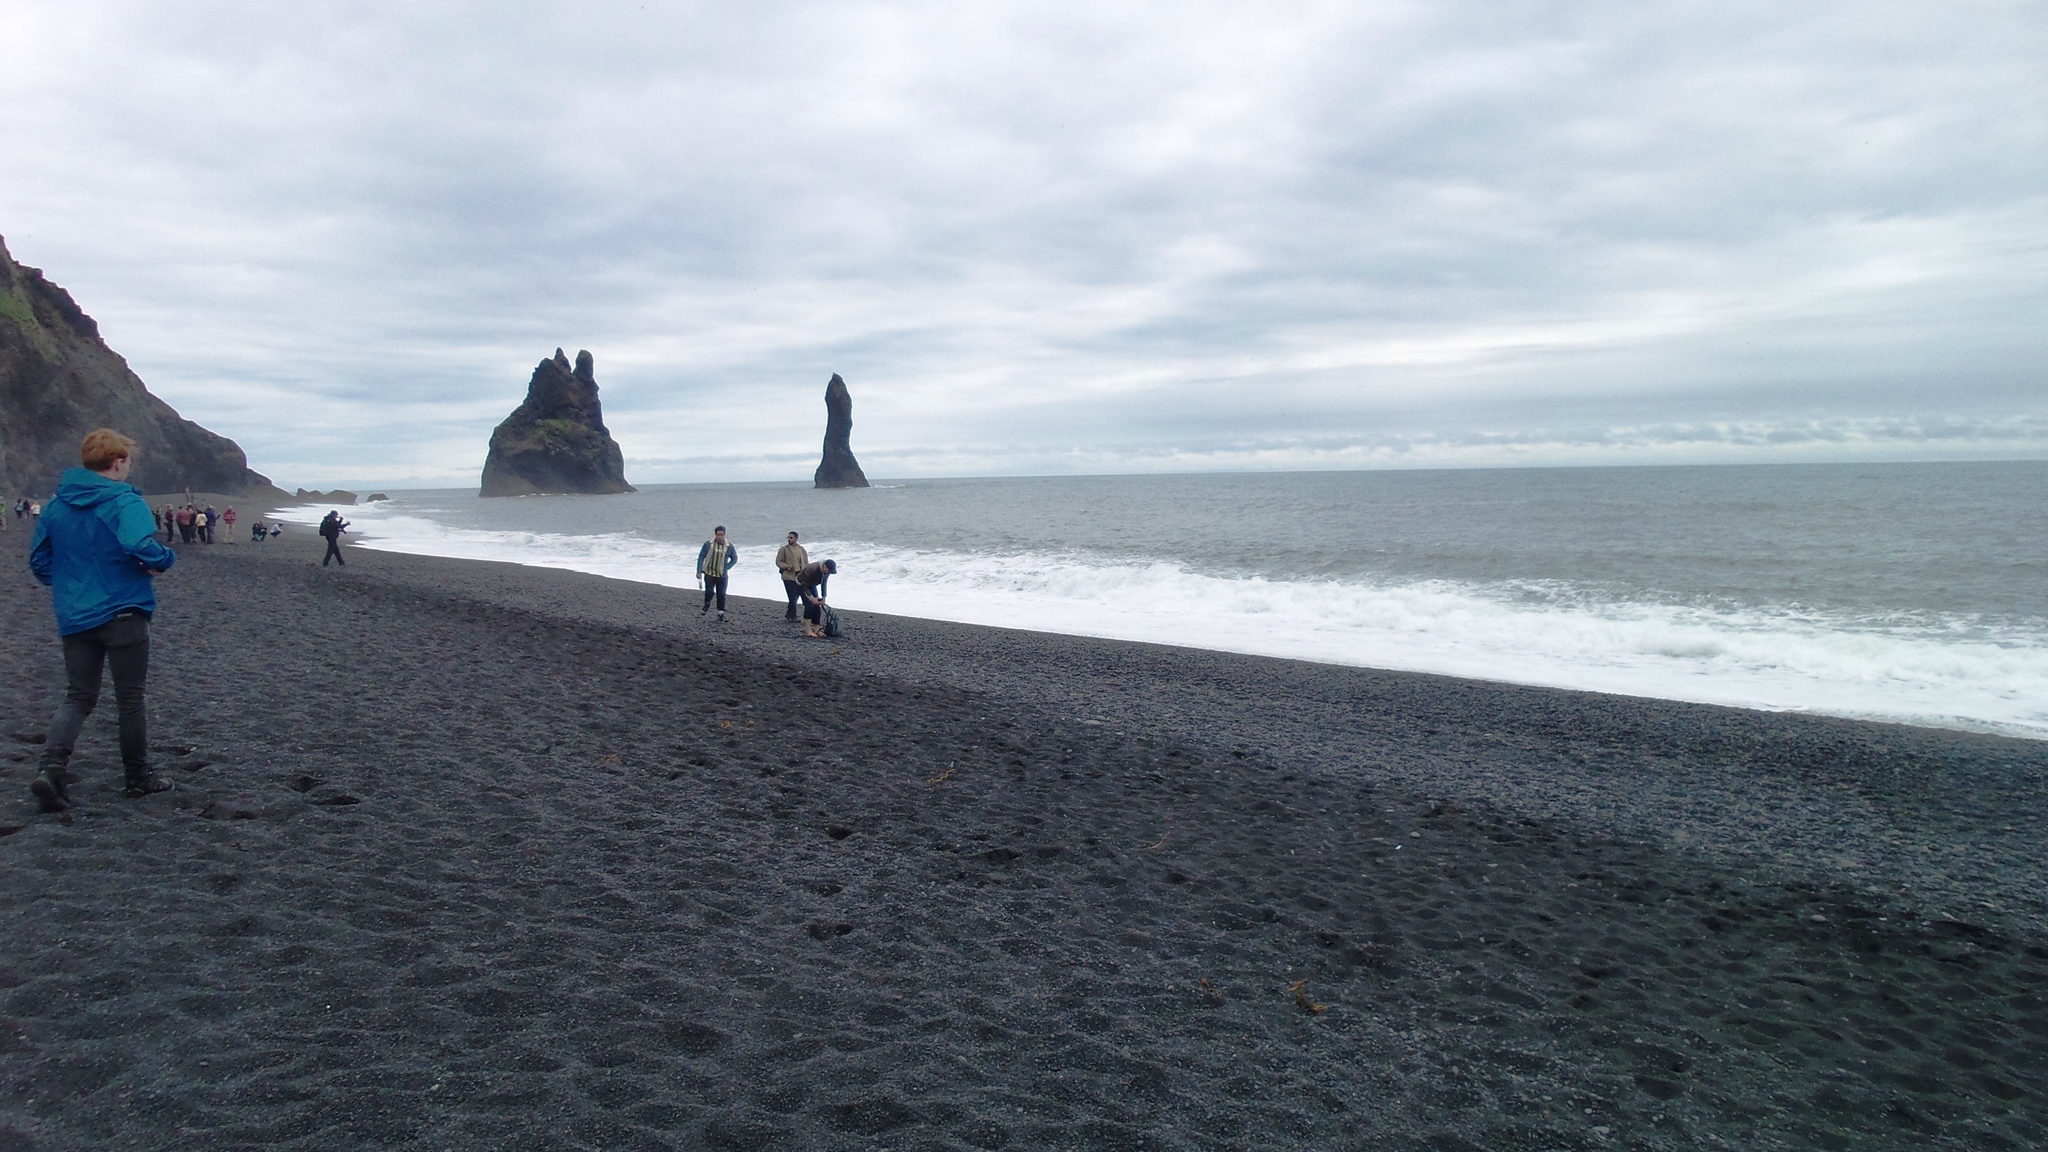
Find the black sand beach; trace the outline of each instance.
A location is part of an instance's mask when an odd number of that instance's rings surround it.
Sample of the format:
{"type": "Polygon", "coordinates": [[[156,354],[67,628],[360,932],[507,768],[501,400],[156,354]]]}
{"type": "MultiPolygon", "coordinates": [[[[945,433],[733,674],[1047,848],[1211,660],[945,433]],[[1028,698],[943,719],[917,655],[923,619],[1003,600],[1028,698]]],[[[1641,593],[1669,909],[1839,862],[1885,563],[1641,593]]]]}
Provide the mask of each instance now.
{"type": "Polygon", "coordinates": [[[0,589],[0,735],[0,908],[0,1148],[1118,1149],[2031,1148],[2048,1142],[2048,743],[1369,671],[854,614],[845,644],[800,640],[772,604],[743,600],[725,627],[698,618],[692,594],[563,573],[352,551],[347,570],[318,568],[319,541],[303,530],[270,543],[187,547],[160,589],[152,682],[153,737],[179,791],[146,801],[120,800],[109,694],[79,750],[73,813],[38,816],[25,786],[62,679],[46,596],[26,572],[14,532],[0,589]]]}

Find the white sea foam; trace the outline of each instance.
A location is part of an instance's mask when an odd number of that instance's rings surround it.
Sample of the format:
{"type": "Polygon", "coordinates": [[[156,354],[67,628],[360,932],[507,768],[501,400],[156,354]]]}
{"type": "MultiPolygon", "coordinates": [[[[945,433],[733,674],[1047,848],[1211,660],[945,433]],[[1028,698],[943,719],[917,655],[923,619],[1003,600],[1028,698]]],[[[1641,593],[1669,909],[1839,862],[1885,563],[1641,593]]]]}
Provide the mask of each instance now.
{"type": "MultiPolygon", "coordinates": [[[[1604,601],[1563,586],[1233,578],[1202,574],[1170,561],[1136,564],[1042,551],[1003,555],[914,550],[854,541],[819,541],[809,551],[841,561],[831,600],[847,608],[943,620],[1709,703],[1871,718],[2048,738],[2048,635],[2033,629],[1988,627],[1966,619],[1859,620],[1808,612],[1604,601]]],[[[359,547],[559,568],[679,588],[694,588],[695,549],[627,533],[571,535],[452,528],[394,507],[369,506],[350,513],[359,547]]],[[[781,600],[783,591],[768,559],[778,542],[741,541],[742,563],[731,573],[733,594],[781,600]]],[[[285,509],[273,517],[312,524],[320,510],[285,509]]]]}

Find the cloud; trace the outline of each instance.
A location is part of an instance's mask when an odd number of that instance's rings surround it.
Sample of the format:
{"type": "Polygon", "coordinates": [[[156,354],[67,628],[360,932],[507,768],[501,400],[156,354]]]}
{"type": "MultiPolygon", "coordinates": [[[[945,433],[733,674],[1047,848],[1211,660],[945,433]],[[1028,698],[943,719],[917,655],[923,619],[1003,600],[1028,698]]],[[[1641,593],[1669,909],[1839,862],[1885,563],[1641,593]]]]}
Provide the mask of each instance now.
{"type": "MultiPolygon", "coordinates": [[[[2025,4],[1977,4],[1961,15],[1911,5],[1013,4],[163,5],[24,1],[1,12],[0,134],[14,159],[0,191],[0,225],[18,255],[70,287],[154,389],[289,482],[454,482],[476,474],[490,429],[556,345],[595,351],[609,419],[641,481],[808,474],[830,372],[853,383],[863,462],[934,471],[1380,465],[1418,461],[1606,460],[1620,448],[1556,428],[2025,427],[2044,412],[2042,311],[2048,306],[2047,23],[2025,4]]],[[[2041,450],[2039,437],[1922,438],[1866,433],[1712,442],[1726,454],[2041,450]]],[[[1698,441],[1651,434],[1629,442],[1632,462],[1693,457],[1698,441]]]]}

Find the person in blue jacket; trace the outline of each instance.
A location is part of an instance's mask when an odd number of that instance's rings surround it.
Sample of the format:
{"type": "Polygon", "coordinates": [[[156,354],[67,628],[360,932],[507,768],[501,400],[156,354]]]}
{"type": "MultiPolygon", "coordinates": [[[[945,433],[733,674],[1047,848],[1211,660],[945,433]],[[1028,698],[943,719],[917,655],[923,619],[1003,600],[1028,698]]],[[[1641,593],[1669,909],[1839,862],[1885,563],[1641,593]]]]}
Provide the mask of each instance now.
{"type": "Polygon", "coordinates": [[[170,790],[173,783],[154,774],[149,767],[145,699],[151,618],[156,607],[153,577],[173,567],[175,554],[154,537],[155,521],[147,504],[126,481],[135,442],[115,430],[102,428],[87,434],[81,446],[82,466],[67,468],[35,528],[29,563],[36,578],[51,589],[68,682],[66,695],[50,725],[32,791],[45,812],[63,811],[70,803],[66,787],[68,765],[76,739],[99,698],[103,668],[110,668],[116,696],[126,796],[136,798],[170,790]]]}

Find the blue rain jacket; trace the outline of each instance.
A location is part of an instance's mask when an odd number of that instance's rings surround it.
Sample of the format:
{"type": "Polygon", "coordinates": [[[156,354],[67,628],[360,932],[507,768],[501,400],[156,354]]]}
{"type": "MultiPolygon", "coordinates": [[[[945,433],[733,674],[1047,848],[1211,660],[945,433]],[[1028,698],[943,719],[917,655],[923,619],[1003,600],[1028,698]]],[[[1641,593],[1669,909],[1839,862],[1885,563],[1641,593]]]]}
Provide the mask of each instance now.
{"type": "Polygon", "coordinates": [[[37,524],[29,564],[37,580],[50,587],[60,635],[69,636],[101,626],[125,609],[137,608],[152,615],[157,604],[150,571],[170,569],[176,555],[156,539],[154,516],[145,501],[125,482],[115,481],[76,465],[61,475],[55,499],[46,504],[37,524]]]}

